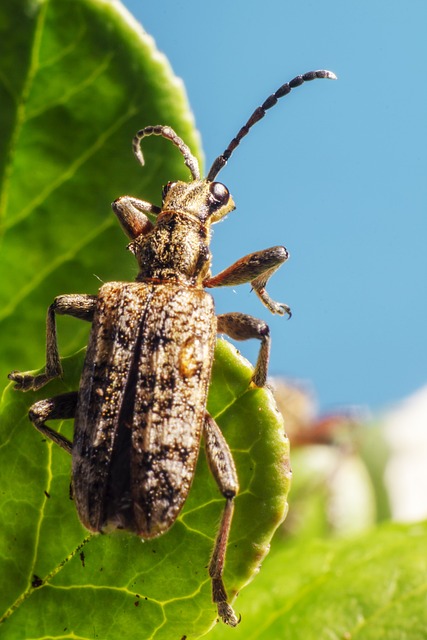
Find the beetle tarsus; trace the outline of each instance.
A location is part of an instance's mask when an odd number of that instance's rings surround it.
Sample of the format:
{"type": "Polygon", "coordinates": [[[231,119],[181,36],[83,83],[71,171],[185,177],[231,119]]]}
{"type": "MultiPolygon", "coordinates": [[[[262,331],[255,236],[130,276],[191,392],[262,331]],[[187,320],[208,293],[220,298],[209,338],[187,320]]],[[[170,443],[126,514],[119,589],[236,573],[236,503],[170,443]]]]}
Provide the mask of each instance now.
{"type": "Polygon", "coordinates": [[[15,383],[14,389],[17,390],[26,392],[27,391],[35,391],[41,388],[56,376],[50,376],[46,374],[40,374],[35,376],[30,372],[26,372],[12,371],[8,376],[9,379],[15,383]]]}
{"type": "Polygon", "coordinates": [[[217,603],[218,614],[222,621],[226,624],[232,627],[236,627],[240,622],[242,616],[237,617],[232,607],[226,602],[217,603]]]}

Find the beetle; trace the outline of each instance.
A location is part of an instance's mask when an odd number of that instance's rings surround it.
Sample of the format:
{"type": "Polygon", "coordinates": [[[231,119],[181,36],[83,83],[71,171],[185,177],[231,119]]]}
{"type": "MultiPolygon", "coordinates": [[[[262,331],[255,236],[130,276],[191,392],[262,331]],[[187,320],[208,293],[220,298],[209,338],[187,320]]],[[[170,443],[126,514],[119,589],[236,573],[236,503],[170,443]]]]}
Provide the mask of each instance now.
{"type": "Polygon", "coordinates": [[[146,540],[165,533],[175,521],[187,497],[195,471],[201,437],[204,441],[209,467],[226,502],[209,566],[213,598],[223,622],[235,627],[239,621],[229,602],[222,576],[238,481],[231,452],[218,426],[205,409],[217,333],[224,333],[236,340],[259,339],[260,349],[250,384],[260,388],[266,384],[270,345],[269,327],[265,322],[241,313],[227,313],[216,317],[212,296],[204,290],[218,286],[232,286],[249,282],[261,301],[273,314],[290,315],[289,307],[270,298],[265,288],[270,277],[288,258],[287,249],[277,246],[247,255],[217,275],[211,276],[210,227],[236,208],[226,186],[215,180],[235,149],[250,130],[280,98],[305,82],[318,78],[336,79],[332,71],[320,70],[304,74],[283,85],[257,108],[226,149],[213,163],[205,179],[201,179],[197,160],[180,137],[167,125],[146,126],[133,138],[133,150],[140,163],[145,164],[140,143],[147,136],[156,135],[167,139],[179,149],[193,180],[169,182],[163,189],[161,208],[130,196],[119,197],[111,206],[130,241],[129,247],[140,267],[135,283],[110,282],[103,285],[97,295],[69,294],[56,297],[47,312],[45,372],[38,375],[14,371],[8,375],[18,390],[37,390],[62,373],[56,334],[56,315],[69,315],[92,324],[79,390],[36,402],[30,407],[29,418],[36,429],[72,455],[72,492],[80,520],[92,533],[126,528],[146,540]],[[75,418],[73,443],[46,424],[47,420],[75,418]],[[155,223],[151,222],[147,214],[155,216],[155,223]]]}

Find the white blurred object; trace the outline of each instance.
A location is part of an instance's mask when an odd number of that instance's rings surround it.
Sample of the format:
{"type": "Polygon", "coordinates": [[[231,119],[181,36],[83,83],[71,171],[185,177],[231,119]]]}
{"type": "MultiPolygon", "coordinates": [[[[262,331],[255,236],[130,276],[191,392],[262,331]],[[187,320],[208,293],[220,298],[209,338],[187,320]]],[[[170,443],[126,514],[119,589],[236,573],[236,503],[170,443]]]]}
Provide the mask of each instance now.
{"type": "Polygon", "coordinates": [[[384,437],[390,448],[390,458],[387,464],[384,479],[389,495],[393,518],[399,521],[414,521],[427,518],[427,385],[405,400],[395,408],[386,414],[383,421],[384,429],[384,437]]]}

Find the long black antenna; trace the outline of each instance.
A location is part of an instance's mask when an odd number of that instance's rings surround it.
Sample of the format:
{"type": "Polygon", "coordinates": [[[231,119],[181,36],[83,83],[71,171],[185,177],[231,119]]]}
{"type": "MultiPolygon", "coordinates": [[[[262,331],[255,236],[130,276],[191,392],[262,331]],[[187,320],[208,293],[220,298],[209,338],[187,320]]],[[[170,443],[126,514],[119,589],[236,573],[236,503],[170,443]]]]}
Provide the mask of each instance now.
{"type": "Polygon", "coordinates": [[[261,106],[256,109],[246,123],[240,130],[230,143],[224,152],[214,160],[206,179],[209,181],[213,181],[221,170],[226,164],[233,152],[254,125],[265,116],[267,110],[274,106],[278,100],[289,93],[293,89],[300,86],[305,82],[317,79],[338,79],[333,72],[326,70],[309,71],[302,75],[297,76],[289,82],[284,84],[274,93],[267,98],[261,106]]]}

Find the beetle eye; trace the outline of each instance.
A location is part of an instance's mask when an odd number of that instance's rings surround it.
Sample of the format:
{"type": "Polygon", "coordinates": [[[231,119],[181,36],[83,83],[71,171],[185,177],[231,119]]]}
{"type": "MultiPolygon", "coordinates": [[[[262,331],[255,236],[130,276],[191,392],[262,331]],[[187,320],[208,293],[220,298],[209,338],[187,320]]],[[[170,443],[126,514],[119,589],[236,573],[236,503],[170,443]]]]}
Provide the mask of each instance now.
{"type": "Polygon", "coordinates": [[[210,191],[210,199],[211,209],[215,210],[227,204],[230,197],[230,194],[226,186],[219,182],[212,182],[209,187],[210,191]]]}
{"type": "Polygon", "coordinates": [[[175,184],[175,182],[170,181],[165,185],[163,186],[162,193],[162,200],[163,202],[165,198],[171,187],[171,186],[175,184]]]}

